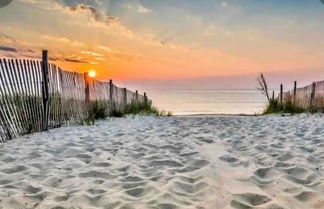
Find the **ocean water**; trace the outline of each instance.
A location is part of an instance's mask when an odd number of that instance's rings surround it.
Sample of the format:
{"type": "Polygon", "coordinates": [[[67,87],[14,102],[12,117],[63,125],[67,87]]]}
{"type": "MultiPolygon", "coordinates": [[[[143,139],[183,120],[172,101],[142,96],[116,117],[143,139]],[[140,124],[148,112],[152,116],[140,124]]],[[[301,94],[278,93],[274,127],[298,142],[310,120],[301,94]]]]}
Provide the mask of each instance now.
{"type": "Polygon", "coordinates": [[[262,113],[262,112],[266,105],[266,98],[256,90],[219,90],[215,89],[203,90],[190,90],[170,89],[164,90],[160,90],[152,90],[148,92],[148,96],[153,102],[153,104],[161,110],[170,111],[175,115],[209,114],[249,114],[262,113]]]}

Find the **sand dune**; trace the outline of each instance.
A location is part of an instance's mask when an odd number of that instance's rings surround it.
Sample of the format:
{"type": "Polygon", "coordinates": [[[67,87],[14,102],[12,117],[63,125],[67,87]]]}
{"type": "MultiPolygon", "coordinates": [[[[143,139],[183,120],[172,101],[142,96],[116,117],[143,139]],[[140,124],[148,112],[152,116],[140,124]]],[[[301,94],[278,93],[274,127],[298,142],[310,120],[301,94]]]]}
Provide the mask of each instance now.
{"type": "Polygon", "coordinates": [[[0,145],[0,208],[26,209],[30,208],[61,209],[79,208],[92,209],[96,208],[115,209],[172,209],[176,208],[195,209],[324,209],[324,117],[320,115],[299,115],[286,117],[276,116],[252,117],[226,116],[194,117],[169,117],[165,118],[143,117],[112,119],[99,122],[96,126],[80,127],[67,127],[23,137],[0,145]]]}

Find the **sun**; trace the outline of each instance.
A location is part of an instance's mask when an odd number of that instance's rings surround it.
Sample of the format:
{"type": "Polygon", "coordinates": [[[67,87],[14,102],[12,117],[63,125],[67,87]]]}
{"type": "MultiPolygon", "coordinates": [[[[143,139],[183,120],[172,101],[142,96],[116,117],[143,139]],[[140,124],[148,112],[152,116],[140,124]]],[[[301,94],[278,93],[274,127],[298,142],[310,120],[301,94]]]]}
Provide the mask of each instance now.
{"type": "Polygon", "coordinates": [[[88,73],[89,77],[93,78],[96,77],[97,73],[96,75],[96,71],[89,71],[88,73]]]}

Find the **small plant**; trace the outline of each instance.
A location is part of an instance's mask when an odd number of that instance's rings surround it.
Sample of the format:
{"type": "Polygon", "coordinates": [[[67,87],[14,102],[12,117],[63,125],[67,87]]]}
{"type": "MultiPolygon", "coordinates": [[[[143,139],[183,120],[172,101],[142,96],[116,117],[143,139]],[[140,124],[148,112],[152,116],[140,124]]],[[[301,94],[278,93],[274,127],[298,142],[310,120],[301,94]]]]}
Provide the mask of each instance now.
{"type": "Polygon", "coordinates": [[[108,117],[109,116],[108,111],[109,108],[106,102],[102,101],[96,101],[91,103],[85,117],[80,121],[80,125],[93,125],[95,124],[95,120],[104,119],[108,117]]]}
{"type": "Polygon", "coordinates": [[[282,108],[280,106],[279,102],[275,99],[271,99],[269,103],[263,113],[263,114],[267,114],[278,113],[280,112],[282,108]]]}
{"type": "Polygon", "coordinates": [[[82,126],[87,125],[94,125],[95,123],[95,118],[93,114],[90,113],[92,112],[88,112],[84,118],[80,120],[79,125],[84,125],[82,126]]]}
{"type": "Polygon", "coordinates": [[[96,120],[100,119],[104,119],[108,117],[109,116],[108,111],[109,107],[107,103],[103,101],[96,101],[92,103],[92,106],[90,110],[94,116],[94,117],[96,120]]]}

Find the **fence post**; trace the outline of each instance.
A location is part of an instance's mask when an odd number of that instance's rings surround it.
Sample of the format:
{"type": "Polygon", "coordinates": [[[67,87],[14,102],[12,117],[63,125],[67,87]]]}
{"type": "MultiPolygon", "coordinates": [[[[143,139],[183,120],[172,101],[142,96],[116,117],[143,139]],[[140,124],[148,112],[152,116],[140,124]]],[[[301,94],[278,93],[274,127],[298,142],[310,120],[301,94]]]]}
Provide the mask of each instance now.
{"type": "Polygon", "coordinates": [[[310,99],[310,110],[312,110],[314,104],[315,94],[316,84],[314,81],[312,84],[311,96],[310,99]]]}
{"type": "Polygon", "coordinates": [[[49,90],[48,85],[49,81],[48,74],[48,52],[47,50],[43,50],[42,53],[42,66],[41,64],[42,70],[42,90],[43,108],[42,129],[43,131],[47,131],[48,129],[49,123],[48,118],[49,120],[49,104],[48,106],[49,98],[49,90]]]}
{"type": "Polygon", "coordinates": [[[109,94],[110,106],[111,110],[114,109],[113,93],[113,81],[111,80],[109,80],[109,94]]]}
{"type": "Polygon", "coordinates": [[[146,92],[144,92],[144,102],[146,106],[148,104],[148,100],[146,92]]]}
{"type": "Polygon", "coordinates": [[[89,74],[87,71],[85,74],[84,72],[85,87],[85,103],[88,109],[90,102],[90,89],[89,78],[90,80],[89,74]]]}
{"type": "Polygon", "coordinates": [[[280,105],[283,105],[283,84],[281,84],[280,87],[280,105]]]}
{"type": "Polygon", "coordinates": [[[126,108],[127,104],[127,89],[125,88],[123,88],[123,98],[124,108],[126,108]]]}
{"type": "Polygon", "coordinates": [[[59,108],[60,106],[59,113],[59,123],[61,126],[64,122],[64,117],[62,117],[63,115],[63,107],[62,96],[64,91],[63,88],[64,83],[62,82],[64,82],[63,79],[63,75],[62,75],[63,73],[61,69],[59,68],[58,67],[59,77],[59,85],[61,88],[60,93],[61,91],[59,98],[59,108]]]}
{"type": "Polygon", "coordinates": [[[139,93],[138,95],[138,90],[136,90],[135,97],[135,103],[138,104],[139,102],[138,103],[138,99],[139,93]]]}
{"type": "Polygon", "coordinates": [[[294,86],[293,99],[293,104],[295,105],[296,104],[296,100],[297,86],[297,81],[294,82],[294,86]]]}

